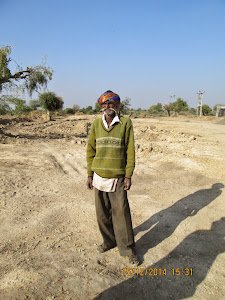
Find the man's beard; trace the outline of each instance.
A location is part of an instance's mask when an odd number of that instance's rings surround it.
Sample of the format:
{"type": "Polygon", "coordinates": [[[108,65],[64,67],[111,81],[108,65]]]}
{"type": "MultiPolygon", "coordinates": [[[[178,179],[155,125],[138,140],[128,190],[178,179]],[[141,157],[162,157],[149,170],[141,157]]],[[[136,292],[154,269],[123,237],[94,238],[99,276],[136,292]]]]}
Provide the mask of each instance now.
{"type": "Polygon", "coordinates": [[[111,117],[115,115],[116,114],[116,110],[112,108],[105,108],[101,110],[101,111],[105,112],[103,113],[111,117]],[[111,112],[106,113],[106,110],[109,110],[111,112]]]}

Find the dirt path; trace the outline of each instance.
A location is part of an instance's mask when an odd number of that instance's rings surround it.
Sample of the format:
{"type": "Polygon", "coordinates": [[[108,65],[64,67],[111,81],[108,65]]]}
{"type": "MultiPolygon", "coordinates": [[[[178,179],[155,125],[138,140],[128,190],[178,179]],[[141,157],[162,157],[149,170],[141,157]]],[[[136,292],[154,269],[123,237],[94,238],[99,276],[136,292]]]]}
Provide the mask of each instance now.
{"type": "Polygon", "coordinates": [[[180,119],[134,119],[137,163],[129,196],[137,250],[143,265],[130,273],[128,261],[119,256],[117,248],[102,255],[97,253],[96,246],[101,240],[96,221],[93,192],[86,190],[86,163],[85,159],[87,123],[91,122],[95,116],[89,117],[75,116],[66,118],[59,118],[49,123],[37,122],[12,123],[4,126],[5,136],[1,136],[0,154],[0,299],[168,299],[221,299],[225,298],[224,281],[225,271],[224,260],[225,243],[224,239],[225,223],[224,189],[225,177],[225,126],[215,124],[216,120],[180,119]]]}

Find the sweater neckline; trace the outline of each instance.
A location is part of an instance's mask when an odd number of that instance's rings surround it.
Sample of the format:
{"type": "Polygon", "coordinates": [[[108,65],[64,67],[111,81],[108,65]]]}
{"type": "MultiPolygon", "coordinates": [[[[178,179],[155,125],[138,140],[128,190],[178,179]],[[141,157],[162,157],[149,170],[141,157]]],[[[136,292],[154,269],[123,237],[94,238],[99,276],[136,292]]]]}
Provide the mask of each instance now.
{"type": "Polygon", "coordinates": [[[108,130],[104,125],[103,121],[101,118],[101,123],[103,128],[106,132],[110,132],[115,126],[117,123],[114,123],[108,130]]]}

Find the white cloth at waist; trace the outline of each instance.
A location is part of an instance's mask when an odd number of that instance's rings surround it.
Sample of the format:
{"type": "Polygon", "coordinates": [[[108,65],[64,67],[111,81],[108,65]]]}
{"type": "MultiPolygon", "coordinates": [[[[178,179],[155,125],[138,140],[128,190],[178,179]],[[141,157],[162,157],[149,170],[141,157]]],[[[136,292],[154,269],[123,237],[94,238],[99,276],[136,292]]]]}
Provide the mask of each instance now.
{"type": "Polygon", "coordinates": [[[92,185],[97,189],[101,191],[108,192],[115,192],[118,180],[118,178],[103,178],[98,175],[95,173],[94,172],[92,185]]]}

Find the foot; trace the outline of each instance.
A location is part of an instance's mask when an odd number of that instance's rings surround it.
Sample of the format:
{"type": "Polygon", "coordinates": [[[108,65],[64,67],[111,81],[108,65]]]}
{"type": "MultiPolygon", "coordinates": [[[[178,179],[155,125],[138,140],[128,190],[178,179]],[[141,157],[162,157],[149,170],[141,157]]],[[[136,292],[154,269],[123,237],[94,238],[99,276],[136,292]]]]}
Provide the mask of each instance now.
{"type": "Polygon", "coordinates": [[[129,262],[129,263],[135,266],[138,266],[140,263],[138,256],[134,253],[128,256],[129,262]]]}
{"type": "Polygon", "coordinates": [[[112,245],[104,244],[105,243],[102,244],[97,247],[97,250],[99,253],[103,253],[115,247],[116,247],[116,245],[112,245]]]}

